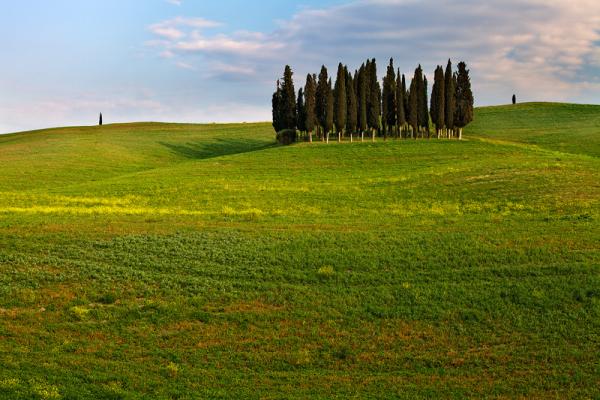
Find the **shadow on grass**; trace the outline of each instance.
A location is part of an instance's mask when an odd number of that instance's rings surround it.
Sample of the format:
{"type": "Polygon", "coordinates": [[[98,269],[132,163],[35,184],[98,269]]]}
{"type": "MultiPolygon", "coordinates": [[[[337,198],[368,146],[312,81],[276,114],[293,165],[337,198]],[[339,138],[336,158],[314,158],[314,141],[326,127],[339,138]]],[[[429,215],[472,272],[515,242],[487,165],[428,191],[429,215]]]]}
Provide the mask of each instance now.
{"type": "Polygon", "coordinates": [[[209,142],[201,142],[181,144],[175,144],[163,142],[159,142],[161,145],[166,147],[176,154],[191,159],[207,159],[227,155],[239,154],[261,150],[277,146],[277,143],[267,143],[263,141],[250,139],[217,139],[209,142]]]}

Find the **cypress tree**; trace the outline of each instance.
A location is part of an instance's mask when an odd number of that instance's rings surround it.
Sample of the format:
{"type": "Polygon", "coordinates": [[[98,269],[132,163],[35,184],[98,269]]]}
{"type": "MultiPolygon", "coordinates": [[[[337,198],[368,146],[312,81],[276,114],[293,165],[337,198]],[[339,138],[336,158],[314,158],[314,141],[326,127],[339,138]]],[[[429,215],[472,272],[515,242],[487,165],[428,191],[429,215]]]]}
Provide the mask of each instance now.
{"type": "Polygon", "coordinates": [[[364,132],[368,129],[367,106],[367,91],[366,72],[366,68],[364,62],[359,70],[356,81],[357,81],[358,107],[358,128],[361,133],[361,140],[365,139],[364,138],[364,132]]]}
{"type": "Polygon", "coordinates": [[[324,128],[326,133],[327,141],[329,141],[329,133],[332,131],[334,123],[334,94],[332,88],[332,82],[330,78],[327,87],[327,103],[326,108],[325,123],[324,128]]]}
{"type": "Polygon", "coordinates": [[[382,121],[385,125],[384,131],[384,135],[386,135],[388,129],[393,129],[396,125],[396,76],[393,64],[393,59],[390,59],[390,63],[387,69],[387,73],[384,79],[384,94],[382,94],[383,100],[383,106],[382,121]]]}
{"type": "Polygon", "coordinates": [[[99,115],[99,126],[102,126],[103,124],[103,117],[101,112],[99,115]]]}
{"type": "Polygon", "coordinates": [[[438,78],[437,74],[438,72],[438,68],[436,68],[434,75],[434,83],[433,83],[431,96],[430,103],[430,115],[432,123],[436,126],[436,132],[437,130],[438,122],[437,115],[437,111],[438,107],[437,106],[438,84],[438,78]]]}
{"type": "Polygon", "coordinates": [[[408,118],[408,122],[412,129],[411,135],[415,140],[417,136],[418,122],[418,97],[417,82],[416,75],[411,82],[409,93],[408,110],[409,108],[408,118]]]}
{"type": "Polygon", "coordinates": [[[406,85],[406,81],[404,73],[402,76],[402,84],[404,95],[404,103],[405,117],[408,123],[409,115],[409,94],[410,88],[406,85]]]}
{"type": "Polygon", "coordinates": [[[334,91],[334,116],[335,128],[338,133],[338,142],[346,127],[347,113],[347,105],[346,82],[346,74],[342,63],[339,63],[337,73],[334,91]]]}
{"type": "Polygon", "coordinates": [[[516,103],[516,96],[517,95],[513,94],[512,99],[512,104],[515,105],[516,103]]]}
{"type": "Polygon", "coordinates": [[[381,88],[377,76],[377,71],[376,60],[373,58],[370,63],[367,72],[368,92],[367,119],[369,128],[373,130],[372,136],[380,127],[381,103],[381,88]]]}
{"type": "MultiPolygon", "coordinates": [[[[316,112],[317,120],[318,124],[322,130],[324,130],[326,126],[327,112],[329,92],[328,79],[328,74],[327,69],[323,64],[319,75],[316,93],[316,112]]],[[[324,131],[321,131],[321,139],[324,139],[324,131]]]]}
{"type": "Polygon", "coordinates": [[[396,93],[396,120],[398,127],[398,133],[400,133],[402,129],[406,122],[405,105],[404,77],[400,75],[400,71],[399,68],[397,72],[396,93]]]}
{"type": "Polygon", "coordinates": [[[436,127],[437,137],[439,138],[442,130],[445,124],[445,84],[444,71],[442,67],[438,66],[436,69],[434,77],[434,86],[432,91],[431,104],[431,109],[430,111],[432,120],[436,127]]]}
{"type": "MultiPolygon", "coordinates": [[[[455,90],[454,79],[452,69],[452,64],[450,59],[448,62],[445,72],[445,125],[451,132],[454,128],[455,97],[455,90]]],[[[450,136],[450,133],[447,135],[450,136]]]]}
{"type": "Polygon", "coordinates": [[[423,118],[421,122],[423,127],[427,133],[427,137],[430,138],[429,118],[428,99],[428,82],[425,74],[423,80],[423,85],[422,104],[422,108],[423,112],[422,117],[423,118]]]}
{"type": "Polygon", "coordinates": [[[300,132],[306,132],[306,110],[304,96],[304,89],[300,88],[298,92],[297,103],[296,101],[297,109],[297,121],[296,126],[300,132]]]}
{"type": "Polygon", "coordinates": [[[282,125],[284,129],[296,129],[297,116],[296,113],[296,93],[294,87],[291,68],[287,64],[284,73],[283,82],[281,88],[281,111],[282,125]]]}
{"type": "Polygon", "coordinates": [[[456,76],[456,110],[454,123],[459,129],[457,138],[462,139],[462,129],[470,123],[473,119],[473,113],[474,101],[469,74],[469,71],[466,67],[466,63],[460,62],[458,65],[458,72],[456,76]]]}
{"type": "Polygon", "coordinates": [[[305,125],[304,125],[309,137],[309,141],[312,142],[312,133],[315,128],[317,122],[316,119],[316,90],[315,75],[308,74],[307,76],[304,95],[305,99],[305,125]]]}
{"type": "Polygon", "coordinates": [[[357,126],[358,109],[357,108],[357,98],[355,89],[355,85],[351,74],[348,71],[345,67],[346,81],[347,103],[347,108],[346,129],[351,135],[356,132],[357,126]]]}
{"type": "Polygon", "coordinates": [[[282,114],[281,110],[282,104],[282,94],[279,80],[277,80],[277,86],[276,90],[273,94],[272,99],[272,118],[273,120],[272,125],[277,134],[279,132],[283,129],[282,114]]]}
{"type": "Polygon", "coordinates": [[[417,98],[417,106],[416,104],[418,133],[420,133],[421,129],[424,125],[425,115],[425,109],[423,106],[425,100],[424,95],[425,89],[423,77],[423,72],[420,64],[415,71],[413,80],[415,85],[415,89],[417,98]]]}

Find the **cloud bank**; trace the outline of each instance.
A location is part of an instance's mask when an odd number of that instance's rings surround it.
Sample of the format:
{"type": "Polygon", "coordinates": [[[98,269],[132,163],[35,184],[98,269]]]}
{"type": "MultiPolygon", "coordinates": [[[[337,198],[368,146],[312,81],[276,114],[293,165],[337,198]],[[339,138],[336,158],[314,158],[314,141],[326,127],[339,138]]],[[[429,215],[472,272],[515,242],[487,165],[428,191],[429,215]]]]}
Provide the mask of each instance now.
{"type": "Polygon", "coordinates": [[[363,0],[323,9],[309,9],[301,11],[288,20],[280,21],[276,30],[267,33],[240,31],[224,34],[209,31],[218,24],[212,21],[195,24],[180,23],[175,28],[172,20],[155,25],[152,30],[160,41],[152,43],[162,52],[190,64],[201,58],[208,73],[225,79],[247,79],[249,84],[264,85],[278,77],[285,64],[291,64],[296,72],[297,83],[303,83],[306,72],[317,72],[322,62],[334,69],[339,60],[356,68],[364,58],[377,57],[381,75],[388,58],[393,56],[405,74],[410,74],[419,62],[430,75],[437,64],[444,64],[447,58],[466,61],[471,69],[477,104],[506,103],[513,92],[519,93],[519,99],[564,101],[593,96],[600,88],[597,73],[600,69],[600,2],[589,0],[491,0],[484,2],[469,0],[449,1],[417,0],[363,0]]]}

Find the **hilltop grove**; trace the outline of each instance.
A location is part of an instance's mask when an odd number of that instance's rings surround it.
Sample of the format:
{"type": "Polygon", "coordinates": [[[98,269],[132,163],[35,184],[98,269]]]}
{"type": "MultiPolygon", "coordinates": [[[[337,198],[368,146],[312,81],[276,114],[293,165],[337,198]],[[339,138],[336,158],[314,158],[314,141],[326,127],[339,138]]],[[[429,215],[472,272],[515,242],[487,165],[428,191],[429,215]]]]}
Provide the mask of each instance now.
{"type": "Polygon", "coordinates": [[[338,141],[345,139],[353,141],[355,137],[363,142],[366,136],[373,140],[377,137],[390,138],[462,138],[462,129],[473,120],[473,96],[468,69],[464,62],[458,63],[458,70],[454,73],[450,59],[445,69],[437,65],[429,101],[428,81],[420,64],[415,70],[411,82],[407,85],[405,75],[395,68],[391,58],[382,82],[378,80],[376,59],[366,60],[353,75],[344,64],[339,63],[334,84],[326,67],[322,66],[319,75],[307,74],[305,86],[295,92],[292,69],[286,65],[283,77],[277,81],[277,87],[272,97],[273,123],[279,142],[290,143],[300,139],[312,142],[314,134],[320,140],[329,142],[330,135],[336,136],[338,141]]]}

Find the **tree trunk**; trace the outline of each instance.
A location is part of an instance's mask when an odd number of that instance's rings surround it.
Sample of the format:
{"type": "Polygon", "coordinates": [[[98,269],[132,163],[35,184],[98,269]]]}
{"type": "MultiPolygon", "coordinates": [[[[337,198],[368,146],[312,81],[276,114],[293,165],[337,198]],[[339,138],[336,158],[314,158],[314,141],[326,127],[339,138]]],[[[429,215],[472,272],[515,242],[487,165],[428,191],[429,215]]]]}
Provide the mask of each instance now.
{"type": "Polygon", "coordinates": [[[462,140],[462,132],[463,128],[459,128],[458,131],[458,140],[462,140]]]}
{"type": "Polygon", "coordinates": [[[338,132],[338,143],[342,142],[341,141],[341,132],[338,132]]]}
{"type": "Polygon", "coordinates": [[[350,142],[353,143],[353,133],[350,133],[350,142]]]}
{"type": "Polygon", "coordinates": [[[364,142],[364,131],[361,131],[361,142],[364,142]]]}
{"type": "Polygon", "coordinates": [[[326,135],[326,142],[328,145],[329,141],[329,132],[327,132],[326,135]]]}
{"type": "Polygon", "coordinates": [[[307,134],[309,134],[309,143],[312,143],[312,131],[311,131],[307,134]]]}
{"type": "Polygon", "coordinates": [[[372,135],[371,133],[372,142],[376,141],[375,140],[375,129],[372,129],[372,135]]]}

